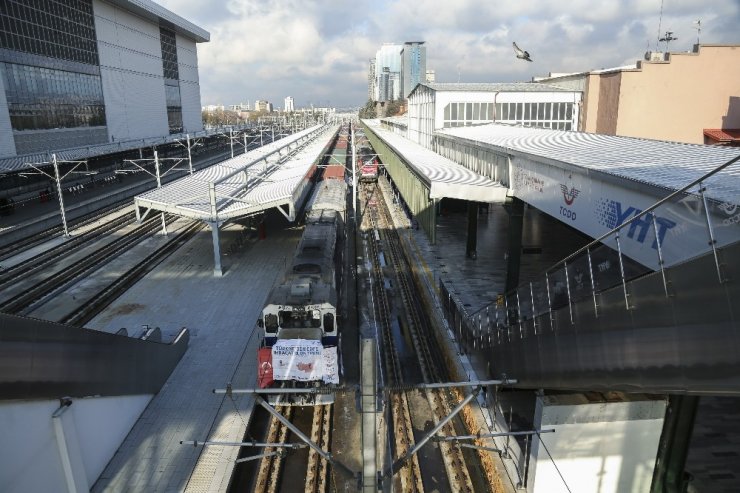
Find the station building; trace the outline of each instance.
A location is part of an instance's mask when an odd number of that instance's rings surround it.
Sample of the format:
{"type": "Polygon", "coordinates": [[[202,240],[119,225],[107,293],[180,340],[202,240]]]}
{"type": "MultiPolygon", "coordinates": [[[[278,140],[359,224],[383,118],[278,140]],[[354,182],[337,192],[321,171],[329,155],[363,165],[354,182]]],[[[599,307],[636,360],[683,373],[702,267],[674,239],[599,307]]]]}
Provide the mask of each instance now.
{"type": "Polygon", "coordinates": [[[701,144],[739,145],[740,141],[736,136],[740,130],[740,45],[698,44],[689,52],[646,52],[645,59],[628,66],[565,74],[551,74],[547,77],[535,78],[534,81],[582,92],[584,101],[579,128],[585,132],[701,144]]]}
{"type": "Polygon", "coordinates": [[[0,15],[0,158],[64,149],[155,137],[202,130],[197,43],[210,41],[208,32],[149,0],[4,0],[0,15]]]}
{"type": "Polygon", "coordinates": [[[407,138],[428,148],[432,148],[433,136],[434,132],[443,128],[477,125],[495,122],[562,130],[577,130],[583,92],[546,84],[526,82],[516,83],[419,83],[408,96],[408,121],[407,138]]]}

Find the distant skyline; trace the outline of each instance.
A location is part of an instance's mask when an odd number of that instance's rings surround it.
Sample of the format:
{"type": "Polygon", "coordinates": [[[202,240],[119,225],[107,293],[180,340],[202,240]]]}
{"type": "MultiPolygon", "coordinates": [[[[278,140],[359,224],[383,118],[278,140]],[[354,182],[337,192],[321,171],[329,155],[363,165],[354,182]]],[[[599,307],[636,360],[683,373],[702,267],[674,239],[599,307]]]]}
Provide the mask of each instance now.
{"type": "Polygon", "coordinates": [[[633,64],[649,50],[666,50],[666,44],[657,40],[670,30],[677,39],[671,42],[667,51],[689,51],[697,40],[696,20],[701,20],[701,42],[708,44],[740,44],[740,0],[664,0],[661,21],[661,0],[589,1],[522,0],[517,2],[485,2],[477,0],[352,1],[326,0],[154,0],[161,5],[210,32],[211,42],[197,44],[202,104],[235,104],[262,99],[281,107],[286,96],[293,96],[296,108],[310,106],[358,107],[366,103],[368,62],[384,42],[426,41],[428,69],[436,71],[436,82],[497,82],[530,81],[533,76],[544,76],[551,72],[575,72],[633,64]],[[531,55],[532,63],[516,59],[512,46],[514,41],[531,55]]]}

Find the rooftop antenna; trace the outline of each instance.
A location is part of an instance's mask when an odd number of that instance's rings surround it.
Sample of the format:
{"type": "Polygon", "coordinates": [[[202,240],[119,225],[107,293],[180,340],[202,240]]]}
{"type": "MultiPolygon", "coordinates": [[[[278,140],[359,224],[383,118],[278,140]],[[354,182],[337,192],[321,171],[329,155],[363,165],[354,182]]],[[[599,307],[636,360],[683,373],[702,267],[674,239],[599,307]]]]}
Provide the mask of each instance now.
{"type": "Polygon", "coordinates": [[[666,51],[668,51],[670,41],[677,40],[678,38],[673,36],[673,32],[671,31],[666,31],[665,36],[659,39],[660,42],[665,42],[666,44],[666,51]]]}
{"type": "Polygon", "coordinates": [[[660,40],[660,35],[662,24],[663,1],[664,0],[661,0],[660,14],[659,19],[659,23],[658,30],[657,34],[658,42],[656,42],[656,50],[654,51],[658,51],[658,43],[660,40]]]}
{"type": "Polygon", "coordinates": [[[697,45],[701,44],[700,43],[701,24],[701,20],[699,19],[697,19],[697,20],[693,22],[694,25],[694,29],[698,30],[697,31],[697,45]]]}

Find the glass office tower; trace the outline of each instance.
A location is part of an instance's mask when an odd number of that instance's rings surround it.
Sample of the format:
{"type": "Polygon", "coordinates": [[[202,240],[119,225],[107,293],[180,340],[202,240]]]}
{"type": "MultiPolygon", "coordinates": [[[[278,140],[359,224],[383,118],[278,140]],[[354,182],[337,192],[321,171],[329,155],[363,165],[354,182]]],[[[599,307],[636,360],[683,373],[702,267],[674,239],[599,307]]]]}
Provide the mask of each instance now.
{"type": "Polygon", "coordinates": [[[3,0],[0,4],[0,70],[17,154],[23,154],[45,149],[45,140],[57,140],[50,134],[48,139],[39,138],[40,132],[61,135],[66,147],[106,142],[107,138],[105,107],[101,81],[92,0],[3,0]]]}

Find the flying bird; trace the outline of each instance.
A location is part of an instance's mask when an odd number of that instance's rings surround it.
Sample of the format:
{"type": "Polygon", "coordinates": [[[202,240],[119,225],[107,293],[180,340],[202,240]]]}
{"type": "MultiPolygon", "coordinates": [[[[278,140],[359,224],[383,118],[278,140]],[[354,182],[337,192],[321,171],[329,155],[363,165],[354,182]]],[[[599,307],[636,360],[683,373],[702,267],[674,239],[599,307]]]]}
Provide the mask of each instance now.
{"type": "Polygon", "coordinates": [[[528,52],[521,49],[517,46],[516,42],[513,42],[513,47],[516,53],[516,57],[520,59],[523,59],[527,61],[532,62],[532,61],[528,52]]]}

